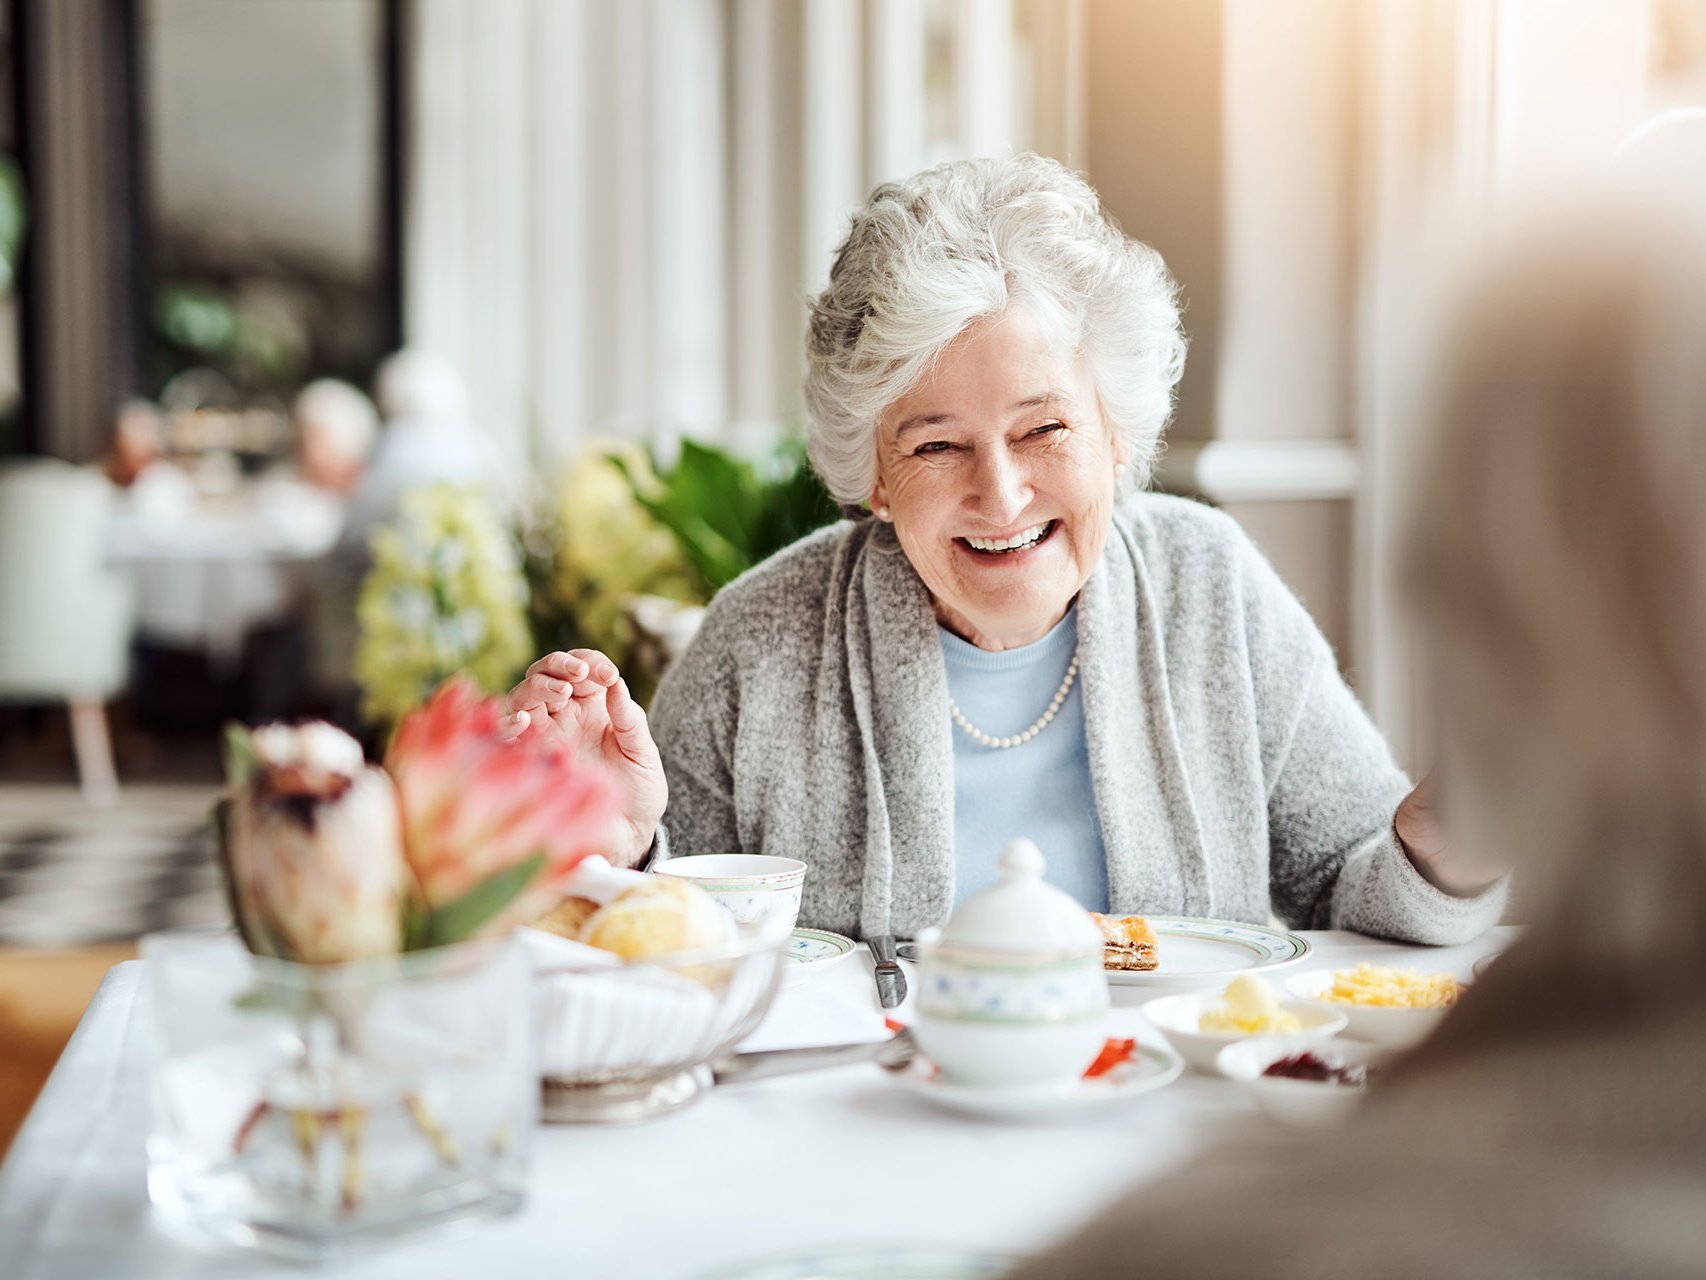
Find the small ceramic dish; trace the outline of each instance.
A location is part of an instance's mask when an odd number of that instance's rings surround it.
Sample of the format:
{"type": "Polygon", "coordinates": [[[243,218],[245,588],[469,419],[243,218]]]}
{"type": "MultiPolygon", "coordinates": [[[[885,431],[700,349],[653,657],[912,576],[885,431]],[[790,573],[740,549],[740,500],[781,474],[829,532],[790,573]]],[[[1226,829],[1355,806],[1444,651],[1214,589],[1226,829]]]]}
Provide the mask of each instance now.
{"type": "Polygon", "coordinates": [[[972,1116],[1009,1122],[1032,1122],[1074,1119],[1121,1105],[1173,1082],[1183,1072],[1183,1060],[1169,1050],[1139,1044],[1131,1058],[1095,1078],[1081,1078],[1065,1085],[988,1086],[960,1084],[944,1078],[929,1060],[918,1055],[907,1068],[892,1075],[904,1088],[938,1106],[972,1116]]]}
{"type": "Polygon", "coordinates": [[[1294,1035],[1257,1037],[1227,1046],[1217,1056],[1216,1065],[1220,1073],[1237,1082],[1267,1114],[1284,1123],[1304,1127],[1330,1123],[1345,1117],[1359,1105],[1369,1086],[1268,1076],[1262,1074],[1274,1063],[1303,1052],[1312,1053],[1331,1065],[1361,1066],[1376,1074],[1399,1055],[1390,1047],[1343,1040],[1327,1040],[1294,1035]]]}
{"type": "Polygon", "coordinates": [[[696,855],[667,859],[655,867],[652,873],[691,880],[731,912],[740,926],[786,935],[797,922],[808,864],[796,859],[763,855],[732,854],[728,855],[696,855]]]}
{"type": "Polygon", "coordinates": [[[1401,1048],[1411,1047],[1427,1037],[1450,1010],[1451,1006],[1423,1008],[1365,1005],[1324,999],[1324,993],[1333,985],[1335,973],[1324,970],[1296,975],[1284,984],[1292,996],[1311,1005],[1343,1013],[1349,1018],[1343,1034],[1348,1037],[1375,1044],[1401,1048]]]}
{"type": "MultiPolygon", "coordinates": [[[[1222,1049],[1266,1033],[1202,1031],[1198,1023],[1204,1012],[1222,998],[1214,994],[1190,993],[1163,997],[1145,1002],[1141,1011],[1189,1066],[1202,1073],[1217,1074],[1216,1057],[1222,1049]]],[[[1349,1019],[1344,1012],[1318,1002],[1287,1000],[1281,1002],[1280,1009],[1295,1016],[1301,1024],[1301,1030],[1293,1034],[1302,1039],[1326,1040],[1345,1029],[1349,1019]]]]}

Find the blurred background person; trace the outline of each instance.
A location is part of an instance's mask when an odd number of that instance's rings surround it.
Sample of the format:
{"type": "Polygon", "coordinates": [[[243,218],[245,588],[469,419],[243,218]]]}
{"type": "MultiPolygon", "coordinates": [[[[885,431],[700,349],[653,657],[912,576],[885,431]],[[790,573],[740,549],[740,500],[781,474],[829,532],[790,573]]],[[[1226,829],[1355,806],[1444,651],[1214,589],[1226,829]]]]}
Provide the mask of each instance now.
{"type": "Polygon", "coordinates": [[[378,419],[372,404],[362,392],[345,382],[330,378],[312,381],[299,392],[292,405],[296,465],[301,479],[319,489],[335,495],[352,495],[361,481],[378,432],[378,419]]]}
{"type": "Polygon", "coordinates": [[[147,400],[133,398],[123,402],[114,417],[110,442],[101,462],[102,471],[117,485],[127,488],[134,484],[150,466],[164,458],[166,451],[163,424],[158,410],[147,400]]]}
{"type": "Polygon", "coordinates": [[[404,493],[441,482],[482,488],[497,497],[500,475],[497,455],[471,419],[465,383],[452,363],[422,350],[400,350],[380,364],[373,384],[384,426],[376,450],[352,503],[337,557],[347,571],[358,577],[368,561],[367,544],[373,530],[395,518],[404,493]]]}
{"type": "Polygon", "coordinates": [[[1701,1276],[1706,1249],[1706,1104],[1697,1081],[1706,1052],[1706,455],[1706,247],[1700,221],[1624,215],[1553,227],[1485,279],[1459,315],[1403,561],[1407,600],[1424,633],[1440,737],[1444,821],[1454,842],[1489,859],[1515,863],[1533,928],[1472,988],[1432,1040],[1393,1070],[1353,1123],[1319,1141],[1217,1154],[1165,1182],[1135,1189],[1081,1235],[1018,1273],[1057,1280],[1126,1275],[1136,1259],[1155,1274],[1303,1276],[1701,1276]]]}

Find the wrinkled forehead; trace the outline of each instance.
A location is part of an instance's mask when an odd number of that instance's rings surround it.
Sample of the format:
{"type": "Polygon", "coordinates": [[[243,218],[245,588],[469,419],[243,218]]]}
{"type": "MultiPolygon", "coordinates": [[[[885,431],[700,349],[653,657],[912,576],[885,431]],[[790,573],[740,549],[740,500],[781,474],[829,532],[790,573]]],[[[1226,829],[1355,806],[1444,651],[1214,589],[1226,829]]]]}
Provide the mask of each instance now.
{"type": "Polygon", "coordinates": [[[973,319],[949,342],[936,352],[913,385],[887,407],[881,422],[891,434],[920,418],[935,419],[966,417],[982,421],[1032,409],[1079,413],[1094,404],[1085,363],[1059,327],[1027,306],[1016,304],[1000,314],[973,319]]]}

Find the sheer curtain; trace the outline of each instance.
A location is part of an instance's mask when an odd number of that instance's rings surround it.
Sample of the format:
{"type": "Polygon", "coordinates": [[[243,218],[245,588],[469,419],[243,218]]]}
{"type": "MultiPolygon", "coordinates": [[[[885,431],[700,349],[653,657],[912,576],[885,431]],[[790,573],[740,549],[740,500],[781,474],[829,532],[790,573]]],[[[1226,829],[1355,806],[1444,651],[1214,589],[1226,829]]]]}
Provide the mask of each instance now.
{"type": "Polygon", "coordinates": [[[1073,162],[1080,121],[1081,0],[481,0],[416,0],[410,11],[411,124],[406,183],[405,328],[407,340],[456,360],[468,378],[483,422],[518,465],[545,465],[592,435],[667,440],[685,433],[739,444],[767,437],[800,418],[798,379],[806,297],[821,285],[849,214],[875,183],[950,157],[1034,148],[1073,162]]]}

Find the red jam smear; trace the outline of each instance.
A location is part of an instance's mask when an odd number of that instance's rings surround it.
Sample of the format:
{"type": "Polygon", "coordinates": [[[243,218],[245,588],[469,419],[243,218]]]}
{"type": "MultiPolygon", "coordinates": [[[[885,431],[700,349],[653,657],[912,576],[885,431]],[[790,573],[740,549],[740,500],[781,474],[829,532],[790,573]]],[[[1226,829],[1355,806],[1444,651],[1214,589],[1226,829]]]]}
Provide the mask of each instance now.
{"type": "Polygon", "coordinates": [[[1366,1066],[1329,1062],[1308,1050],[1279,1060],[1268,1066],[1263,1073],[1264,1077],[1284,1078],[1357,1087],[1365,1086],[1370,1075],[1366,1066]]]}

